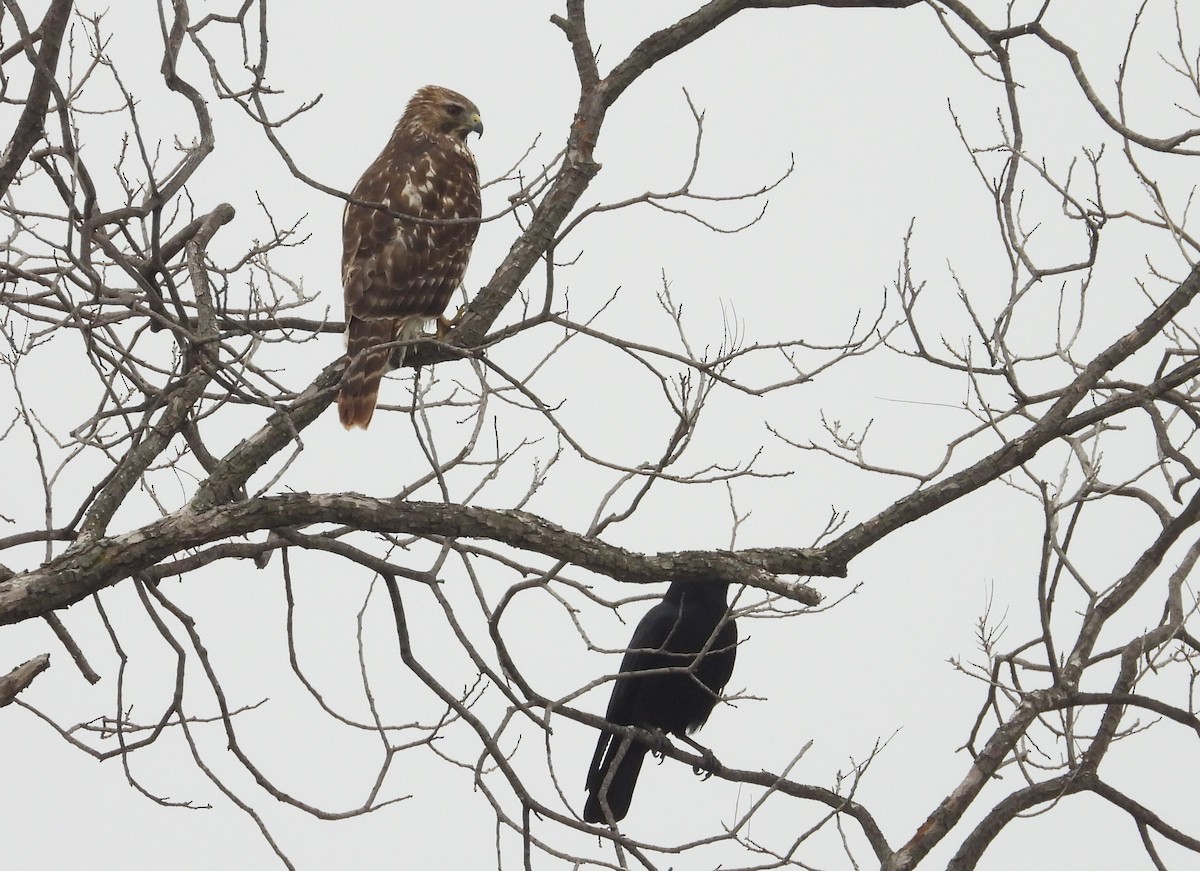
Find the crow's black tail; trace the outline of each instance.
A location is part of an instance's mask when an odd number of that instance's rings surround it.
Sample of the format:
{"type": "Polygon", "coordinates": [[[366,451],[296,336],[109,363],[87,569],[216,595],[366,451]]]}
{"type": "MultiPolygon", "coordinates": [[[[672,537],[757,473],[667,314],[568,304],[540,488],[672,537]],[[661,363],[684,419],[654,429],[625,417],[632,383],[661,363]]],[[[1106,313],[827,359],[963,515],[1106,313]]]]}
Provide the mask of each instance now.
{"type": "Polygon", "coordinates": [[[612,821],[619,821],[626,816],[647,748],[642,744],[605,733],[600,737],[588,776],[587,787],[589,794],[583,813],[583,820],[589,823],[609,822],[609,817],[603,808],[606,802],[612,821]]]}

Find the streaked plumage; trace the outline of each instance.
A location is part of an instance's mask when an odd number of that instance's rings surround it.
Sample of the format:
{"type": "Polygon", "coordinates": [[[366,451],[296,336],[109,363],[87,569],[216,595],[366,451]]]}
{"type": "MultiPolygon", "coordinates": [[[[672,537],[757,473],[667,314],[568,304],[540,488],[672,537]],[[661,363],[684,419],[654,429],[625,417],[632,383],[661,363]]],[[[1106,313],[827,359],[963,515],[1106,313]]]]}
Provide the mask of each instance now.
{"type": "Polygon", "coordinates": [[[367,427],[375,410],[380,381],[388,367],[403,363],[403,350],[379,349],[379,344],[418,338],[426,321],[441,316],[457,286],[461,283],[478,229],[481,206],[477,167],[465,140],[470,132],[482,133],[483,128],[477,107],[461,94],[436,86],[425,86],[413,95],[384,149],[355,185],[351,195],[362,202],[381,203],[392,211],[430,220],[473,219],[463,223],[440,224],[405,221],[379,209],[348,203],[344,214],[342,272],[346,314],[349,364],[343,376],[338,395],[339,418],[345,427],[367,427]]]}

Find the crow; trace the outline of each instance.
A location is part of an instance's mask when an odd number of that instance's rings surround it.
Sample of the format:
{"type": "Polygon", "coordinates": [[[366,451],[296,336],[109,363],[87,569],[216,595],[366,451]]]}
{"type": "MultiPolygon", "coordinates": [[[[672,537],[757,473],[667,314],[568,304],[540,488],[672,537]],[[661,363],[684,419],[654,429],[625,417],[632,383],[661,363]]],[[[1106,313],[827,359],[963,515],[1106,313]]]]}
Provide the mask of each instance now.
{"type": "MultiPolygon", "coordinates": [[[[640,620],[626,650],[605,716],[612,723],[677,735],[692,744],[684,732],[693,732],[705,723],[732,673],[736,656],[737,631],[726,602],[728,583],[673,581],[663,598],[640,620]]],[[[648,745],[606,732],[601,733],[586,781],[589,795],[582,817],[587,823],[616,822],[625,818],[648,745]]]]}

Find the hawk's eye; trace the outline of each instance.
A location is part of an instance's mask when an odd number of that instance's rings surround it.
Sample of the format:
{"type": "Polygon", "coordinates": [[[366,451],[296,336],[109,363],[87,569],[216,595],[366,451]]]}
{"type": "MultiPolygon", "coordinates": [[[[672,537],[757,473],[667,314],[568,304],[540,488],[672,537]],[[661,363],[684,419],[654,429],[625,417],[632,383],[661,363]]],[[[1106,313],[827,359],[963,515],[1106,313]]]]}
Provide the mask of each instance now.
{"type": "Polygon", "coordinates": [[[464,109],[461,105],[455,104],[447,104],[446,111],[452,117],[458,117],[463,113],[464,109]]]}

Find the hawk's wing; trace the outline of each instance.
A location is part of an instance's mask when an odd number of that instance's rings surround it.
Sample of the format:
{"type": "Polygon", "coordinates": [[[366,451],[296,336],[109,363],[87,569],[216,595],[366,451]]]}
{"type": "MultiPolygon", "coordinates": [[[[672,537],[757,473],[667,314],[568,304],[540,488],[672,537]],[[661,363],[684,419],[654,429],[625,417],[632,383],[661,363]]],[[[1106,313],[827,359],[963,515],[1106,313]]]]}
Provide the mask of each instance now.
{"type": "MultiPolygon", "coordinates": [[[[441,315],[462,279],[479,225],[475,222],[437,224],[395,218],[385,210],[350,204],[346,208],[344,219],[342,271],[347,317],[363,319],[398,318],[416,316],[425,319],[441,315]]],[[[434,147],[433,143],[396,136],[361,178],[352,194],[356,199],[384,205],[388,210],[429,220],[479,219],[481,209],[476,167],[464,144],[459,151],[434,147]]]]}

